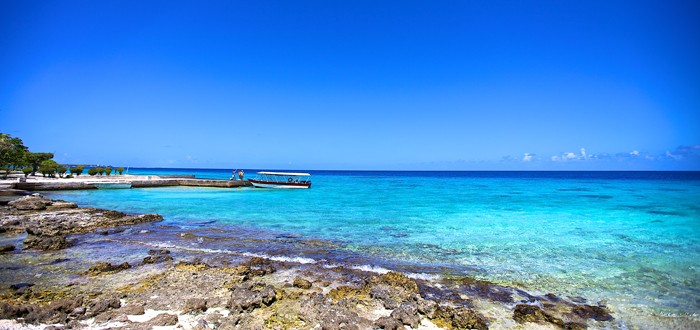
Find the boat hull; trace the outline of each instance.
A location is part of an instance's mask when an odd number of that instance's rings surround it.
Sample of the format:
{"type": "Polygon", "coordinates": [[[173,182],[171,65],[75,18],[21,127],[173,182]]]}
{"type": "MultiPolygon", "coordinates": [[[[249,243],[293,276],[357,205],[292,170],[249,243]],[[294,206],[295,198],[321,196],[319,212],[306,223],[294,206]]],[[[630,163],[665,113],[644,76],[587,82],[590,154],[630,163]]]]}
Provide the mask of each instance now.
{"type": "Polygon", "coordinates": [[[257,188],[269,188],[292,189],[306,189],[310,188],[311,184],[309,183],[301,183],[287,182],[289,183],[281,182],[274,182],[262,181],[250,179],[250,183],[257,188]]]}

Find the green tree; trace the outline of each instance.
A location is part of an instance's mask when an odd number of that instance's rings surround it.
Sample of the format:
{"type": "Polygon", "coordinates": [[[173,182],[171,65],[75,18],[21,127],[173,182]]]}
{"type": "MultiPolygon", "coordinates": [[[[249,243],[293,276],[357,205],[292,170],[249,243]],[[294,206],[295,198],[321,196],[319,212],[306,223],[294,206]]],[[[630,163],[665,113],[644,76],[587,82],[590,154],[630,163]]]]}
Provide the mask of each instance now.
{"type": "Polygon", "coordinates": [[[25,176],[25,178],[29,176],[28,175],[32,173],[33,169],[30,167],[24,167],[22,170],[25,176]]]}
{"type": "Polygon", "coordinates": [[[59,177],[63,178],[63,177],[67,170],[67,168],[61,165],[60,164],[57,168],[56,166],[56,172],[59,176],[59,177]]]}
{"type": "Polygon", "coordinates": [[[44,160],[46,161],[42,161],[39,167],[39,172],[41,172],[43,176],[49,175],[49,177],[54,177],[60,166],[60,165],[53,160],[44,160]]]}
{"type": "Polygon", "coordinates": [[[118,169],[117,167],[117,173],[118,171],[119,175],[122,175],[124,171],[124,168],[123,167],[119,167],[118,169]]]}
{"type": "Polygon", "coordinates": [[[105,173],[105,169],[101,167],[96,167],[98,168],[95,168],[97,172],[99,175],[103,175],[105,173]]]}
{"type": "Polygon", "coordinates": [[[107,176],[110,176],[113,170],[111,167],[108,167],[104,169],[107,176]]]}
{"type": "Polygon", "coordinates": [[[91,168],[88,170],[88,174],[91,176],[95,176],[98,172],[96,168],[91,168]]]}
{"type": "Polygon", "coordinates": [[[84,166],[74,166],[76,167],[72,167],[69,169],[70,173],[75,175],[76,177],[82,174],[84,169],[84,166]]]}
{"type": "Polygon", "coordinates": [[[39,168],[42,162],[52,159],[55,155],[52,153],[45,153],[31,152],[27,152],[25,155],[26,164],[31,166],[33,170],[31,175],[35,175],[39,168]]]}
{"type": "Polygon", "coordinates": [[[3,173],[3,178],[7,178],[7,177],[11,170],[20,168],[25,162],[25,155],[27,152],[27,147],[24,146],[21,139],[12,137],[8,134],[0,133],[0,169],[3,173]]]}

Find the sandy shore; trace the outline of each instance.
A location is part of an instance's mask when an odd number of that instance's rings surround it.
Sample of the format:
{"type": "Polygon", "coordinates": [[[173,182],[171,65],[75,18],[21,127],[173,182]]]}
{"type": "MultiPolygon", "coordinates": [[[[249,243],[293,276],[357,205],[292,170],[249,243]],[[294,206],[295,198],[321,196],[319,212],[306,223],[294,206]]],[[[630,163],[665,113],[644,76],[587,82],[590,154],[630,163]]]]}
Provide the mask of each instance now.
{"type": "Polygon", "coordinates": [[[581,297],[536,296],[522,290],[470,278],[423,278],[385,271],[373,271],[290,261],[275,261],[263,258],[212,253],[189,254],[184,251],[142,247],[138,259],[132,255],[117,255],[106,261],[80,253],[96,247],[82,237],[101,236],[107,242],[114,233],[131,230],[135,233],[158,229],[159,215],[130,215],[115,211],[81,208],[72,203],[48,200],[40,196],[28,196],[0,208],[1,253],[0,262],[0,328],[86,328],[163,329],[170,328],[199,329],[495,329],[578,329],[615,327],[616,322],[602,302],[589,302],[581,297]]]}

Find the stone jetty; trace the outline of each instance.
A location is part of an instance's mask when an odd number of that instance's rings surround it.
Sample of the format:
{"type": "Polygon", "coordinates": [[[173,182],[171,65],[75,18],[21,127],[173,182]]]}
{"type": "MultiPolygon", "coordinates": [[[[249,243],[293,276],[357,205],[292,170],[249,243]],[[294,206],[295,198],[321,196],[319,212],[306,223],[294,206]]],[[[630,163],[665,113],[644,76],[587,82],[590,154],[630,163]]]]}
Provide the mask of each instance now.
{"type": "Polygon", "coordinates": [[[103,183],[130,183],[132,188],[160,187],[179,186],[206,187],[227,188],[253,187],[248,180],[228,180],[206,179],[199,179],[192,176],[171,176],[119,175],[117,176],[90,176],[74,178],[55,178],[33,177],[25,178],[21,177],[13,178],[10,180],[3,180],[3,188],[30,191],[55,190],[71,190],[98,189],[96,184],[103,183]]]}

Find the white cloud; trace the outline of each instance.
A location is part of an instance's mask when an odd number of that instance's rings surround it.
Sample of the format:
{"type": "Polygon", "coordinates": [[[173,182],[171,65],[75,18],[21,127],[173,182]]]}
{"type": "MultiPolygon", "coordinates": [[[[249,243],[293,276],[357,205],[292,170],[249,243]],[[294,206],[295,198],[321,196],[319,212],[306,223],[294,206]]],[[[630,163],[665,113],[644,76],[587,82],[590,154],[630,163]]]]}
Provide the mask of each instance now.
{"type": "Polygon", "coordinates": [[[560,159],[560,157],[555,155],[556,156],[552,156],[551,159],[553,161],[559,161],[560,159]]]}
{"type": "Polygon", "coordinates": [[[529,153],[524,153],[524,155],[522,161],[524,162],[528,162],[532,161],[533,157],[533,155],[529,153]]]}
{"type": "Polygon", "coordinates": [[[629,154],[633,156],[639,156],[640,154],[641,153],[637,150],[634,150],[629,153],[629,154]]]}
{"type": "Polygon", "coordinates": [[[665,156],[672,159],[676,160],[680,160],[684,158],[683,157],[682,155],[678,155],[670,152],[671,151],[666,151],[665,156]]]}
{"type": "Polygon", "coordinates": [[[587,157],[586,149],[585,148],[581,148],[580,150],[581,156],[582,159],[586,159],[587,157]]]}
{"type": "Polygon", "coordinates": [[[564,154],[564,158],[568,160],[575,159],[578,157],[574,154],[575,153],[569,152],[564,154]]]}

